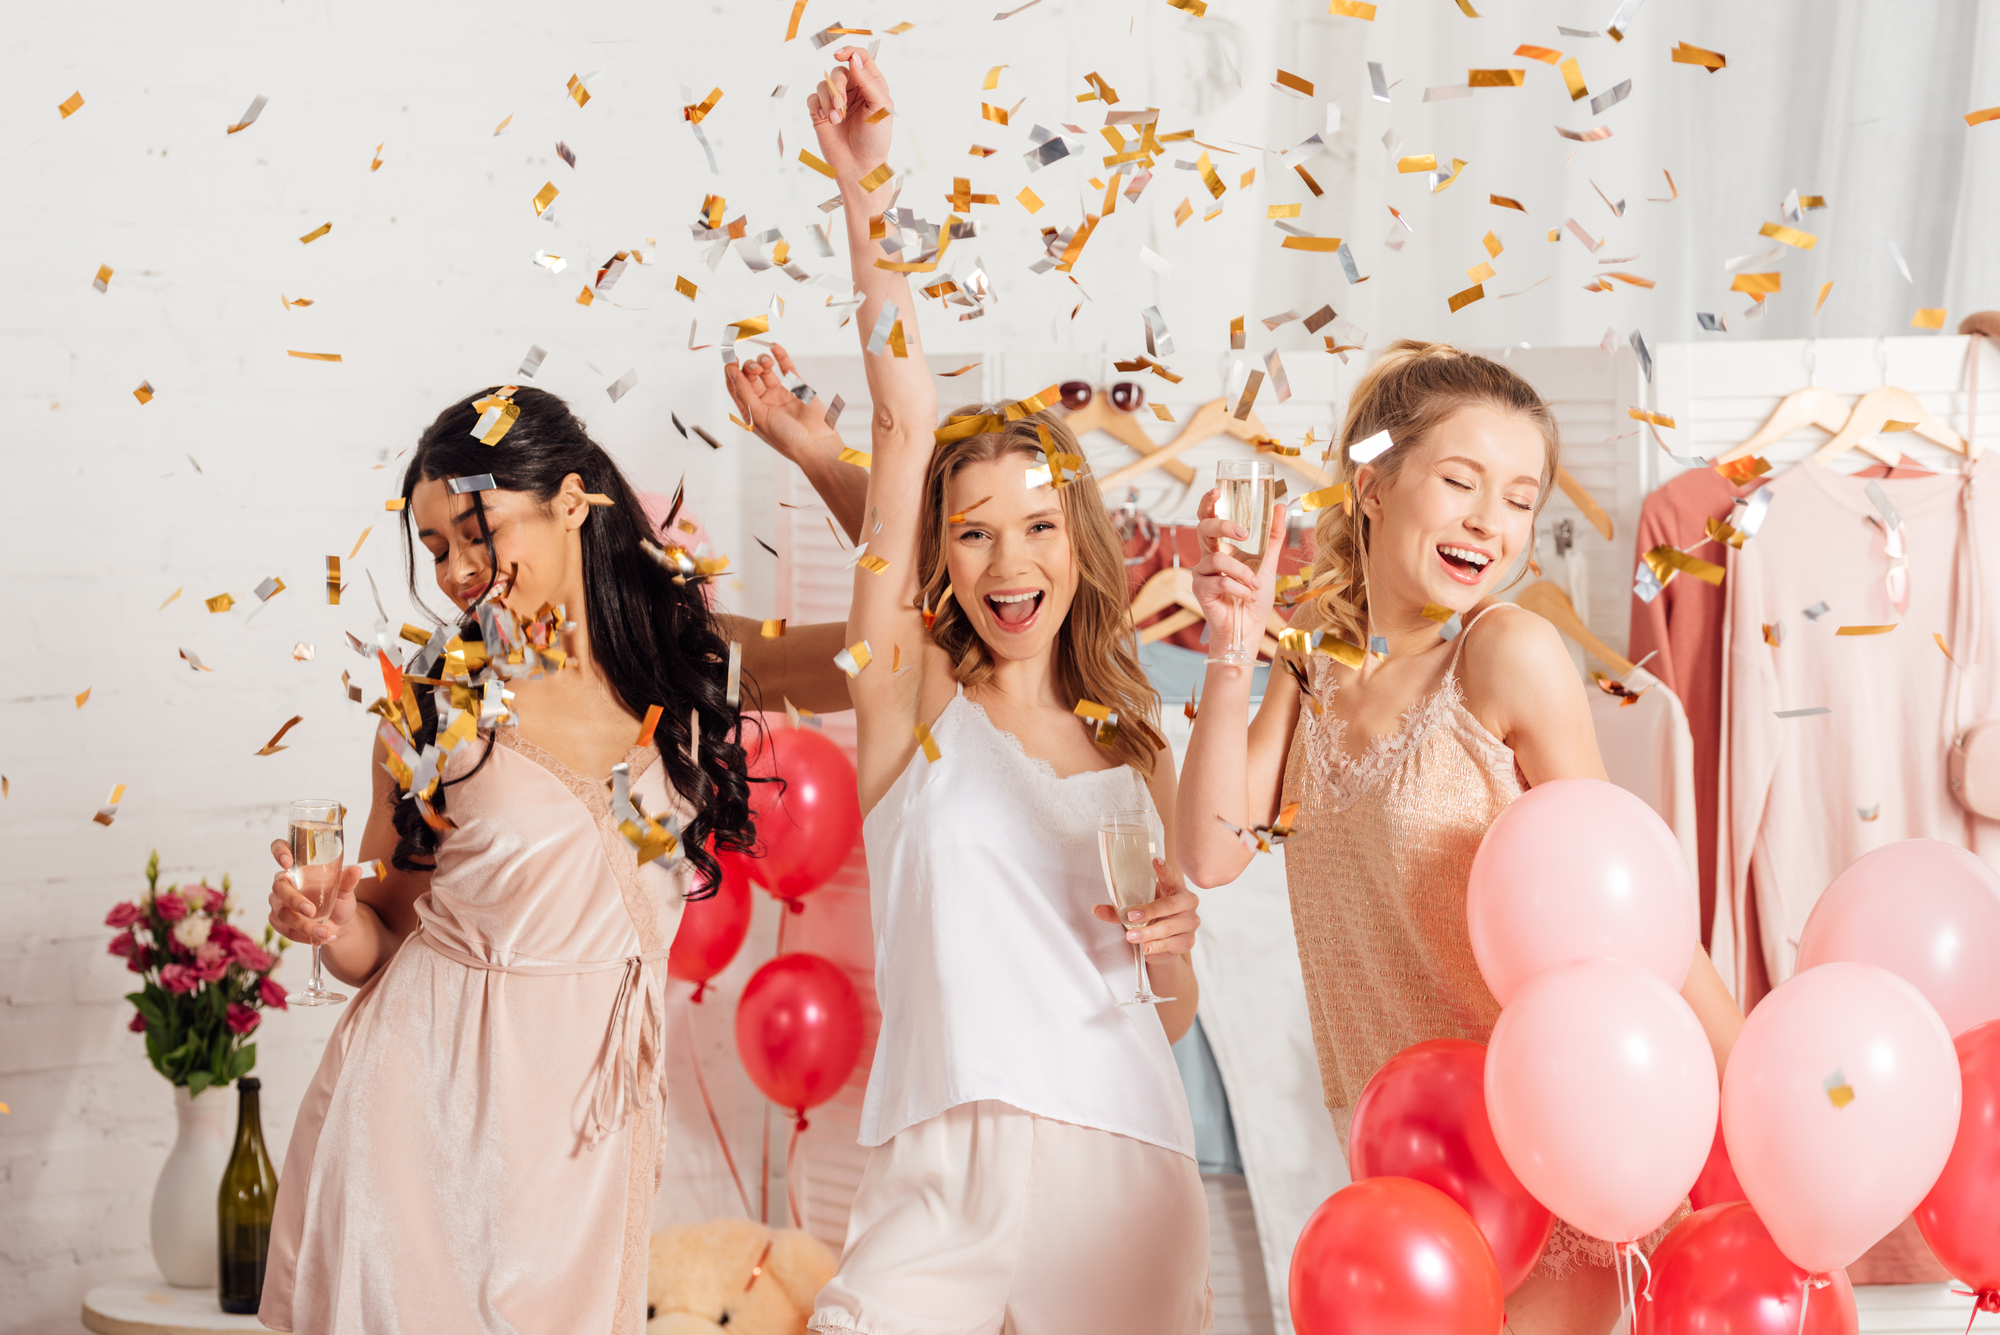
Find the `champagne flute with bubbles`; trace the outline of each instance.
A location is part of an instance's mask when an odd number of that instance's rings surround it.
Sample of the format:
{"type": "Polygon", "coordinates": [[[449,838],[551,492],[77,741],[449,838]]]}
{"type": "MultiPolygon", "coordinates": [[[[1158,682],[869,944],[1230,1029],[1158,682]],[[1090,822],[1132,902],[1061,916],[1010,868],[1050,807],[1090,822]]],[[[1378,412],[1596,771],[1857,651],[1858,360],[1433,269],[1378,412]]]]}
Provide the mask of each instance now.
{"type": "MultiPolygon", "coordinates": [[[[1128,913],[1156,899],[1158,882],[1152,862],[1163,853],[1164,841],[1159,819],[1151,809],[1113,812],[1100,823],[1099,840],[1102,867],[1121,925],[1129,928],[1128,913]]],[[[1134,941],[1135,993],[1120,1005],[1153,1004],[1176,999],[1156,995],[1149,989],[1142,944],[1134,941]]]]}
{"type": "MultiPolygon", "coordinates": [[[[292,802],[287,830],[292,864],[289,873],[294,886],[314,904],[313,922],[320,925],[328,921],[338,895],[344,863],[342,808],[337,801],[310,799],[292,802]]],[[[319,1006],[343,1003],[347,996],[325,987],[320,945],[316,939],[312,947],[312,980],[305,990],[289,994],[290,1005],[319,1006]]]]}
{"type": "MultiPolygon", "coordinates": [[[[1275,462],[1265,459],[1228,459],[1217,463],[1215,515],[1244,530],[1249,536],[1240,542],[1224,542],[1223,548],[1256,571],[1264,558],[1269,538],[1272,506],[1276,498],[1277,479],[1275,462]]],[[[1246,643],[1243,625],[1246,608],[1234,605],[1230,612],[1230,641],[1217,660],[1230,663],[1255,663],[1261,632],[1246,643]]]]}

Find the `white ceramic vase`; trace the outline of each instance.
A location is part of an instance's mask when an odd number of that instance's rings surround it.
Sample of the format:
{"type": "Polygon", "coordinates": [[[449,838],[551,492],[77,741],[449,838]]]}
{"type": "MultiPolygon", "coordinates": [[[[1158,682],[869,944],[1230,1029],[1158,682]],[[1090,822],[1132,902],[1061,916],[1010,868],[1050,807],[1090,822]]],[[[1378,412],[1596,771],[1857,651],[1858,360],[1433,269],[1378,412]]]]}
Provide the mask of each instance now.
{"type": "Polygon", "coordinates": [[[186,1086],[172,1087],[178,1126],[177,1138],[157,1181],[151,1207],[150,1238],[156,1266],[171,1286],[190,1288],[214,1288],[218,1282],[218,1195],[233,1143],[230,1086],[212,1086],[200,1096],[192,1099],[186,1086]]]}

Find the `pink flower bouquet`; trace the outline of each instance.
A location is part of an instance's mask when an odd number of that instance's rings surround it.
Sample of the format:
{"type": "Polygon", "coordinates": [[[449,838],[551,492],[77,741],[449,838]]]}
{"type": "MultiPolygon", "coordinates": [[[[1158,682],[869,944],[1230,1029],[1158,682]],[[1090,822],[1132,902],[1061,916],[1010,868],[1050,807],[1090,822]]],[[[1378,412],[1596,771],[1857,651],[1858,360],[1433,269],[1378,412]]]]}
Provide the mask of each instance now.
{"type": "Polygon", "coordinates": [[[128,969],[143,976],[142,990],[127,995],[137,1008],[129,1028],[145,1035],[148,1058],[171,1084],[188,1086],[191,1096],[238,1079],[255,1067],[256,1047],[248,1038],[260,1022],[262,1008],[286,1009],[286,990],[270,976],[287,942],[266,926],[261,944],[231,924],[230,881],[226,875],[219,890],[203,885],[157,889],[159,861],[155,851],[147,864],[148,890],[140,901],[115,905],[104,924],[116,930],[108,952],[126,959],[128,969]]]}

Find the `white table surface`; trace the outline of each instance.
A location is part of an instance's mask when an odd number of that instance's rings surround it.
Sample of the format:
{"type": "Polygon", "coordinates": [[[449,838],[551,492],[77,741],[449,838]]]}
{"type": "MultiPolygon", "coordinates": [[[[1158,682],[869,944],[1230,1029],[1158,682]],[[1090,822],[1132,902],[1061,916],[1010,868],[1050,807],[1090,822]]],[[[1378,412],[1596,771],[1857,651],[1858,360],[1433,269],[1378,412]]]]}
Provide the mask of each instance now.
{"type": "Polygon", "coordinates": [[[172,1287],[156,1274],[146,1278],[100,1285],[87,1292],[82,1305],[82,1325],[98,1335],[193,1335],[198,1332],[265,1332],[255,1315],[231,1315],[220,1312],[215,1289],[185,1289],[172,1287]]]}

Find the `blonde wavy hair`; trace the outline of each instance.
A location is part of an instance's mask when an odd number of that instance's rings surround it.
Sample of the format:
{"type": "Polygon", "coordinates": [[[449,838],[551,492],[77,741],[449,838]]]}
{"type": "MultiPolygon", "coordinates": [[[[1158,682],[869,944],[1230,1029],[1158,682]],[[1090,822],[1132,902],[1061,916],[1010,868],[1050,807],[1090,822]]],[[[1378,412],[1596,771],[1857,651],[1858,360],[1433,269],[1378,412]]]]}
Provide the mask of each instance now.
{"type": "MultiPolygon", "coordinates": [[[[1386,429],[1394,444],[1374,459],[1370,490],[1377,490],[1397,476],[1429,431],[1465,408],[1480,404],[1524,418],[1540,432],[1546,452],[1534,514],[1537,518],[1559,470],[1559,429],[1547,405],[1525,380],[1500,363],[1447,344],[1402,339],[1389,347],[1356,385],[1339,438],[1338,479],[1349,487],[1351,504],[1323,508],[1315,525],[1315,560],[1312,572],[1314,620],[1365,647],[1369,632],[1368,557],[1370,530],[1357,480],[1360,467],[1350,460],[1351,446],[1386,429]]],[[[1528,572],[1526,566],[1506,587],[1511,588],[1528,572]]],[[[1530,561],[1535,553],[1531,527],[1530,561]]]]}
{"type": "MultiPolygon", "coordinates": [[[[1127,615],[1128,589],[1122,548],[1093,476],[1085,469],[1057,491],[1078,576],[1077,589],[1055,643],[1056,681],[1070,706],[1085,698],[1117,713],[1118,734],[1108,747],[1137,772],[1150,776],[1164,741],[1158,730],[1159,698],[1138,662],[1127,615]]],[[[1081,456],[1077,441],[1058,414],[1044,410],[1007,423],[1001,431],[974,435],[938,446],[930,458],[924,483],[919,569],[924,606],[938,608],[930,638],[950,656],[957,681],[972,688],[992,678],[995,666],[991,653],[955,598],[946,594],[950,578],[945,554],[949,531],[945,496],[949,480],[967,466],[1015,455],[1031,466],[1043,460],[1039,426],[1046,428],[1058,452],[1081,456]]],[[[970,416],[987,410],[976,404],[955,410],[952,416],[970,416]]]]}

